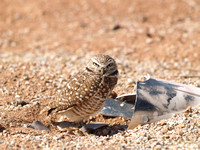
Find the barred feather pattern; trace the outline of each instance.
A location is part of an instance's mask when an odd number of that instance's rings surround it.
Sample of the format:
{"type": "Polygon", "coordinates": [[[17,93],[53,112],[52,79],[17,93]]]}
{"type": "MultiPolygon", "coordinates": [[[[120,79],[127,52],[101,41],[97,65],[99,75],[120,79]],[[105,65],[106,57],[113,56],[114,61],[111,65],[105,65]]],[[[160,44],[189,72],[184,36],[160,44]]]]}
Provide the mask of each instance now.
{"type": "MultiPolygon", "coordinates": [[[[116,72],[112,72],[112,74],[104,76],[98,72],[94,71],[91,69],[86,67],[86,68],[78,72],[78,73],[71,77],[67,83],[66,87],[61,95],[61,97],[55,100],[49,104],[48,105],[50,109],[55,109],[54,113],[57,113],[67,117],[68,120],[78,122],[87,119],[88,117],[93,115],[101,109],[109,95],[117,83],[118,77],[118,73],[117,69],[113,70],[116,72]]],[[[102,55],[102,56],[101,56],[96,56],[101,58],[100,65],[105,63],[106,62],[110,63],[110,62],[114,61],[112,58],[107,55],[102,55]],[[106,58],[101,57],[104,56],[106,58]]]]}

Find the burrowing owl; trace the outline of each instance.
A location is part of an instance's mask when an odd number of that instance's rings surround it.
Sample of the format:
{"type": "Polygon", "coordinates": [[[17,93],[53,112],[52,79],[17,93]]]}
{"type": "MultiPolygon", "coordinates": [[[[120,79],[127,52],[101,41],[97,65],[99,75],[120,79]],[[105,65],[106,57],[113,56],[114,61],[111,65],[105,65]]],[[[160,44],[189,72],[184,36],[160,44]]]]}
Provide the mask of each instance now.
{"type": "Polygon", "coordinates": [[[103,107],[104,103],[113,89],[117,83],[118,77],[118,72],[117,65],[114,59],[107,55],[99,54],[90,59],[88,65],[84,69],[80,71],[69,79],[67,83],[64,95],[62,98],[49,104],[48,109],[49,107],[49,113],[55,112],[64,116],[66,116],[69,121],[73,121],[78,122],[86,119],[97,112],[103,107]]]}

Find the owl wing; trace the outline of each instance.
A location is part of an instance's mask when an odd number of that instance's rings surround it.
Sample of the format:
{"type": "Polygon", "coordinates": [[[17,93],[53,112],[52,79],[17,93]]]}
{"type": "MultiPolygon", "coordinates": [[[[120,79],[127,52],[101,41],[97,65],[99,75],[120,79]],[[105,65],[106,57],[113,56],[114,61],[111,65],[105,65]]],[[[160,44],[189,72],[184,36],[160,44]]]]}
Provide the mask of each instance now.
{"type": "Polygon", "coordinates": [[[65,89],[64,90],[61,95],[61,98],[58,99],[49,104],[50,108],[48,114],[50,114],[52,110],[56,109],[56,111],[61,111],[66,110],[85,101],[90,100],[91,97],[95,95],[95,94],[98,90],[102,81],[102,77],[99,75],[94,74],[87,71],[84,71],[80,72],[71,77],[68,82],[65,89]]]}

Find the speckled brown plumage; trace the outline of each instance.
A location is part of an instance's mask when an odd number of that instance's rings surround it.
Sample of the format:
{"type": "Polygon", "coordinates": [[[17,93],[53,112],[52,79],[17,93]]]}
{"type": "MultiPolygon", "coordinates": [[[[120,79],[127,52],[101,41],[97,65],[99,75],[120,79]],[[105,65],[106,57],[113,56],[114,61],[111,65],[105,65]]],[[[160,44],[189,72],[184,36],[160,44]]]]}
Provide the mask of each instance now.
{"type": "Polygon", "coordinates": [[[61,97],[47,105],[49,109],[49,114],[53,112],[61,115],[66,116],[69,121],[75,121],[77,122],[86,119],[97,112],[103,107],[104,103],[113,89],[117,83],[118,77],[118,72],[116,63],[114,59],[107,55],[100,54],[91,58],[86,68],[85,68],[70,78],[66,86],[66,89],[64,89],[64,93],[61,97]]]}

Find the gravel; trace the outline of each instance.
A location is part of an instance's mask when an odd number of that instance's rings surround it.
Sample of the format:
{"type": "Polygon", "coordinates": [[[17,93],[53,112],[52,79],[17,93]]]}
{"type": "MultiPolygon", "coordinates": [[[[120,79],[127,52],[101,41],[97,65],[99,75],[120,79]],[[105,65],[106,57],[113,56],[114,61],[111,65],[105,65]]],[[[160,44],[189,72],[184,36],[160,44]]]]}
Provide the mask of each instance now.
{"type": "MultiPolygon", "coordinates": [[[[61,130],[55,129],[50,126],[53,132],[41,131],[34,129],[27,128],[27,126],[38,119],[44,122],[45,118],[39,116],[40,108],[47,102],[60,95],[60,91],[65,87],[68,77],[86,64],[85,60],[90,58],[94,53],[89,53],[88,56],[84,56],[81,52],[78,57],[75,55],[54,53],[36,54],[27,52],[22,55],[15,55],[11,53],[2,55],[1,58],[1,74],[5,77],[0,79],[1,83],[1,90],[0,94],[5,98],[0,103],[0,115],[1,119],[0,126],[3,130],[0,133],[0,146],[4,148],[15,149],[19,148],[30,149],[60,148],[79,149],[134,149],[200,149],[200,107],[193,108],[189,108],[183,113],[178,114],[167,120],[163,120],[155,123],[139,126],[132,130],[124,130],[123,125],[128,125],[131,120],[120,117],[116,118],[103,117],[102,115],[98,115],[94,118],[89,120],[87,123],[98,122],[104,122],[109,125],[92,132],[84,132],[75,127],[65,130],[61,130]],[[11,80],[14,76],[15,80],[11,80]]],[[[161,77],[165,76],[165,79],[171,78],[168,74],[181,74],[182,70],[176,70],[175,72],[165,71],[166,66],[170,67],[174,65],[173,63],[160,63],[151,61],[151,63],[131,61],[128,56],[115,57],[119,65],[120,79],[115,91],[119,95],[124,93],[135,92],[136,80],[142,80],[144,73],[148,73],[152,74],[156,77],[161,77]]],[[[194,78],[182,78],[177,76],[173,79],[178,82],[190,84],[194,85],[199,82],[194,78]]]]}
{"type": "Polygon", "coordinates": [[[90,119],[85,123],[103,122],[107,125],[91,132],[85,132],[74,126],[64,130],[60,130],[48,122],[48,118],[39,114],[42,108],[55,98],[62,97],[62,93],[69,77],[87,64],[87,60],[92,56],[98,53],[105,53],[114,57],[117,61],[120,75],[118,84],[115,89],[115,97],[118,95],[136,92],[136,84],[138,80],[144,80],[144,76],[149,74],[153,77],[160,78],[194,86],[200,87],[199,60],[200,50],[200,30],[199,14],[200,6],[198,0],[169,0],[165,1],[151,0],[144,2],[140,0],[130,1],[122,1],[106,0],[94,1],[90,0],[80,1],[55,1],[51,0],[47,1],[31,1],[20,0],[16,1],[1,1],[0,10],[1,15],[0,24],[0,149],[7,149],[121,149],[200,149],[200,106],[193,108],[188,107],[184,112],[173,116],[172,118],[154,123],[139,126],[132,130],[126,130],[127,125],[130,123],[130,119],[119,117],[106,117],[98,115],[90,119]],[[31,124],[38,120],[50,128],[52,132],[44,131],[28,128],[31,124]]]}

